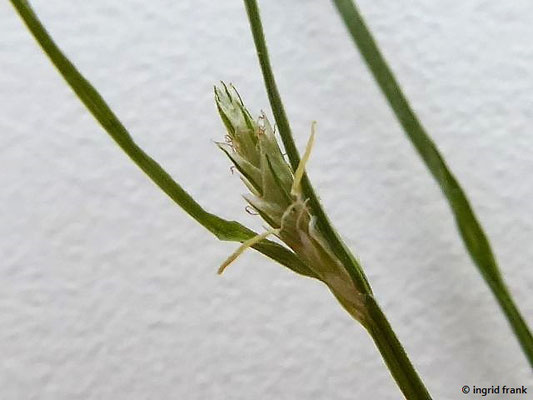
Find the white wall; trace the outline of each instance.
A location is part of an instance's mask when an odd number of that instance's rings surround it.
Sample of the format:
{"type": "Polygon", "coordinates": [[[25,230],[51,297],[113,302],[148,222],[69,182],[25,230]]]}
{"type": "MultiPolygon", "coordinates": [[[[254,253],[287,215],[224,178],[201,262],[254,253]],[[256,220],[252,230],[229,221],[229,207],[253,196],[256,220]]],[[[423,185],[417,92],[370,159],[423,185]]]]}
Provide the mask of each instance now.
{"type": "MultiPolygon", "coordinates": [[[[398,399],[400,395],[366,332],[347,316],[324,287],[276,265],[250,251],[220,277],[214,272],[236,245],[218,242],[187,216],[145,177],[95,123],[31,38],[7,1],[0,3],[0,356],[0,400],[38,399],[398,399]]],[[[498,307],[464,250],[445,200],[406,138],[351,43],[329,1],[261,1],[266,32],[277,78],[300,147],[305,144],[312,120],[318,120],[318,139],[308,170],[333,221],[362,262],[382,306],[435,399],[459,399],[461,385],[533,385],[531,371],[498,307]]],[[[533,3],[526,0],[507,2],[464,0],[396,2],[360,0],[360,6],[411,102],[466,190],[492,242],[507,281],[529,323],[533,325],[533,245],[533,134],[533,46],[533,3]]],[[[229,171],[229,163],[212,143],[224,134],[213,103],[211,86],[221,79],[235,83],[252,111],[269,110],[242,3],[238,1],[105,1],[39,0],[32,3],[53,37],[104,96],[140,144],[209,210],[259,228],[260,221],[244,212],[243,185],[229,171]]]]}

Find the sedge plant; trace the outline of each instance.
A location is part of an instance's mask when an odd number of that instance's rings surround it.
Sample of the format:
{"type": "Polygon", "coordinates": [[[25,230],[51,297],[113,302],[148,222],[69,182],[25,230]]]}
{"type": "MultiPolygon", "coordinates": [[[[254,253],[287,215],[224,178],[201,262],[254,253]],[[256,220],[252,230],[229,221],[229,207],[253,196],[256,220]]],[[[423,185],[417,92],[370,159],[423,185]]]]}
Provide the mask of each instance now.
{"type": "MultiPolygon", "coordinates": [[[[244,0],[269,100],[282,143],[278,143],[272,124],[264,114],[253,118],[235,89],[225,85],[215,88],[215,100],[221,118],[227,131],[227,140],[217,144],[239,172],[249,192],[244,198],[268,225],[266,231],[259,234],[235,221],[230,221],[208,212],[199,204],[153,159],[136,144],[127,130],[91,84],[84,78],[53,41],[26,0],[10,0],[39,44],[80,99],[107,132],[130,158],[171,198],[192,217],[221,240],[240,242],[240,246],[219,268],[220,274],[241,254],[248,248],[253,248],[297,273],[323,282],[349,314],[366,329],[374,341],[393,377],[406,399],[431,399],[428,392],[379,306],[361,266],[346,246],[331,224],[305,172],[305,165],[309,159],[314,140],[315,129],[313,124],[308,145],[301,159],[296,148],[270,63],[258,7],[256,0],[244,0]],[[269,236],[276,236],[282,244],[270,240],[269,236]]],[[[349,3],[338,1],[337,6],[349,3]]],[[[363,49],[372,49],[367,43],[363,49]]],[[[367,62],[372,66],[375,59],[367,62]]],[[[432,155],[437,151],[430,149],[432,155]]]]}
{"type": "Polygon", "coordinates": [[[331,246],[330,238],[320,230],[317,216],[302,186],[306,163],[309,159],[315,136],[315,122],[303,157],[294,171],[284,157],[271,124],[265,114],[254,120],[234,88],[224,85],[214,91],[219,112],[227,130],[227,140],[217,145],[226,154],[240,174],[243,182],[251,193],[243,197],[270,227],[265,232],[243,243],[219,268],[219,273],[223,272],[243,251],[271,235],[275,235],[303,261],[318,279],[326,285],[346,311],[370,333],[401,390],[408,399],[430,399],[429,394],[377,303],[360,264],[351,256],[351,266],[363,280],[359,282],[351,277],[341,258],[331,246]]]}
{"type": "MultiPolygon", "coordinates": [[[[273,111],[289,161],[286,161],[273,134],[271,126],[264,115],[258,120],[253,120],[235,91],[225,87],[216,89],[216,102],[231,139],[228,145],[219,144],[241,173],[251,193],[248,201],[271,227],[268,231],[259,235],[236,221],[230,221],[208,212],[187,193],[160,165],[137,145],[127,130],[97,91],[69,60],[54,42],[26,0],[10,0],[34,37],[68,84],[95,118],[111,137],[139,168],[179,206],[220,240],[240,242],[241,246],[220,268],[219,273],[247,248],[251,247],[297,273],[324,282],[345,309],[369,332],[396,382],[407,399],[431,399],[429,394],[378,304],[359,264],[334,231],[312,188],[304,170],[305,162],[309,157],[313,136],[302,161],[290,136],[290,129],[277,91],[268,59],[260,25],[251,24],[256,44],[263,46],[261,62],[273,111]],[[268,235],[277,235],[285,245],[269,240],[268,235]]],[[[245,2],[250,18],[258,17],[257,5],[253,2],[245,2]]]]}

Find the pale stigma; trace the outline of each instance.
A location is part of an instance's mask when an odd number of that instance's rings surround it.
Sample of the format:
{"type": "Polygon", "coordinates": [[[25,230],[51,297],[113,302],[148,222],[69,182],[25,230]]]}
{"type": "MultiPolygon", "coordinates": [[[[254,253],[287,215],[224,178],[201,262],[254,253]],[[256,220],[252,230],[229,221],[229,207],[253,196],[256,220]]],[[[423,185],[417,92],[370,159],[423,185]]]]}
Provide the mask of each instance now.
{"type": "Polygon", "coordinates": [[[242,243],[240,247],[225,260],[219,268],[217,273],[222,274],[227,267],[234,261],[247,249],[251,247],[257,243],[263,240],[267,237],[272,234],[279,234],[281,229],[271,229],[261,234],[259,234],[249,239],[242,243]]]}
{"type": "Polygon", "coordinates": [[[298,195],[300,186],[301,180],[305,171],[305,167],[310,157],[314,142],[315,134],[316,121],[312,122],[311,132],[304,154],[294,174],[294,178],[293,183],[291,189],[291,195],[296,196],[298,195]]]}

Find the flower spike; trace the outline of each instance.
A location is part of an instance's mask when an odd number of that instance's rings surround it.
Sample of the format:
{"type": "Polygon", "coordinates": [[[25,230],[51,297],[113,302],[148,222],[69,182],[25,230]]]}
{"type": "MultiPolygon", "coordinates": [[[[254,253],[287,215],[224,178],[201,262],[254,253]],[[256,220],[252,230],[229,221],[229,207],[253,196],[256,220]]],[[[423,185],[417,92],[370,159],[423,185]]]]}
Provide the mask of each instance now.
{"type": "Polygon", "coordinates": [[[219,274],[248,248],[256,244],[273,233],[295,253],[320,280],[325,283],[345,307],[360,310],[351,314],[361,321],[364,317],[361,294],[355,286],[344,266],[316,226],[316,220],[301,189],[301,181],[304,175],[306,165],[309,160],[315,139],[316,122],[312,122],[311,133],[304,154],[295,172],[285,158],[276,138],[273,128],[265,114],[261,114],[257,120],[253,120],[233,85],[225,85],[221,88],[215,88],[215,98],[220,115],[227,129],[230,144],[224,143],[218,144],[234,165],[250,193],[244,196],[249,205],[267,222],[271,229],[244,242],[219,268],[219,274]]]}

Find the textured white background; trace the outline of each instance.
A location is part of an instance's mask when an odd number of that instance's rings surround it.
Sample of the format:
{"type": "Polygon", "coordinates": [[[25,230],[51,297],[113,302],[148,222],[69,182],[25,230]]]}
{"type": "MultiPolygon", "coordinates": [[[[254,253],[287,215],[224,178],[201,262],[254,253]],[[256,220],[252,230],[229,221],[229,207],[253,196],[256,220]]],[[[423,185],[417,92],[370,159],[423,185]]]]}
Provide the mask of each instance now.
{"type": "MultiPolygon", "coordinates": [[[[34,42],[6,1],[0,4],[0,400],[51,399],[399,399],[399,393],[367,334],[347,316],[321,284],[299,277],[250,251],[219,278],[214,271],[236,245],[218,242],[181,211],[136,168],[89,115],[34,42]]],[[[363,263],[378,298],[435,399],[459,399],[461,385],[533,384],[531,372],[497,305],[464,251],[444,198],[411,147],[351,43],[329,1],[261,1],[266,32],[279,85],[300,147],[304,145],[312,119],[318,120],[318,140],[308,169],[335,224],[363,263]]],[[[533,2],[526,0],[507,2],[464,0],[394,2],[363,0],[360,7],[418,114],[464,186],[493,244],[505,277],[529,323],[533,325],[533,245],[533,136],[531,130],[533,111],[533,2]]],[[[251,110],[269,109],[241,1],[123,1],[35,0],[36,10],[58,43],[109,102],[139,143],[209,210],[258,228],[260,221],[244,212],[240,180],[230,174],[228,162],[212,143],[224,134],[212,100],[212,85],[221,79],[235,83],[251,110]]]]}

